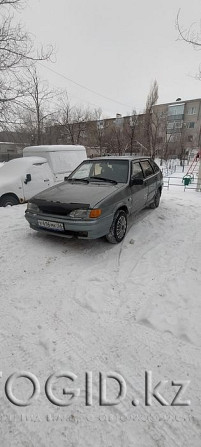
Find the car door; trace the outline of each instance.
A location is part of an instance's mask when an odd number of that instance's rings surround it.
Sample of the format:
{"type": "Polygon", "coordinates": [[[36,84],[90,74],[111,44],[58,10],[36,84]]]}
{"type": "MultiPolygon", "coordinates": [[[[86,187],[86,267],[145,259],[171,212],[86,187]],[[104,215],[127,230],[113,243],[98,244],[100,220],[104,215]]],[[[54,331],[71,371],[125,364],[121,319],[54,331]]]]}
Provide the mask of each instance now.
{"type": "Polygon", "coordinates": [[[144,180],[144,176],[143,171],[141,165],[138,161],[132,161],[131,166],[131,182],[133,178],[134,179],[138,179],[143,181],[143,183],[138,185],[131,185],[131,196],[132,204],[131,209],[132,213],[138,211],[144,207],[147,199],[148,189],[148,188],[145,181],[144,180]]]}
{"type": "Polygon", "coordinates": [[[147,204],[152,202],[156,192],[156,175],[149,161],[150,160],[144,160],[139,163],[141,164],[145,179],[145,184],[147,188],[147,204]]]}
{"type": "Polygon", "coordinates": [[[23,179],[23,187],[25,200],[27,201],[32,197],[42,191],[46,189],[54,184],[52,172],[47,162],[43,162],[45,163],[34,163],[28,170],[30,171],[26,173],[30,175],[29,176],[25,176],[25,179],[23,179]],[[28,181],[26,181],[26,178],[28,178],[28,181]]]}

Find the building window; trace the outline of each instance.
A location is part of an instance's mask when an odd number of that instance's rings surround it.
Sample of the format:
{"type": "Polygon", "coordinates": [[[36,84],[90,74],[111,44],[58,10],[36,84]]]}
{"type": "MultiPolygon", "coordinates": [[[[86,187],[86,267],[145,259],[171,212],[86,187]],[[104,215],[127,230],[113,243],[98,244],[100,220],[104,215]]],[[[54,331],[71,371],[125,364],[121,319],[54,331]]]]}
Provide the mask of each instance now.
{"type": "Polygon", "coordinates": [[[195,126],[195,122],[188,122],[187,124],[186,122],[186,127],[189,128],[194,128],[195,126]]]}
{"type": "Polygon", "coordinates": [[[97,120],[97,128],[99,129],[103,129],[104,127],[104,121],[103,120],[99,120],[98,122],[97,120]]]}
{"type": "Polygon", "coordinates": [[[193,136],[192,135],[188,135],[187,138],[188,143],[189,142],[193,142],[193,136]]]}
{"type": "Polygon", "coordinates": [[[184,111],[184,103],[181,104],[173,105],[168,106],[168,116],[183,115],[184,111]]]}
{"type": "Polygon", "coordinates": [[[195,107],[190,107],[187,112],[188,115],[193,115],[197,113],[197,108],[195,107]]]}
{"type": "Polygon", "coordinates": [[[167,124],[167,129],[171,129],[170,130],[174,129],[174,122],[170,122],[168,123],[167,124]]]}
{"type": "Polygon", "coordinates": [[[162,118],[167,116],[167,111],[162,111],[160,112],[159,113],[159,117],[161,117],[162,118]]]}
{"type": "Polygon", "coordinates": [[[133,115],[132,117],[131,115],[129,121],[130,127],[134,127],[137,126],[138,122],[138,118],[137,115],[133,115]]]}
{"type": "Polygon", "coordinates": [[[171,121],[173,122],[168,122],[167,124],[167,128],[168,130],[181,129],[183,124],[183,122],[181,121],[171,121]]]}
{"type": "Polygon", "coordinates": [[[180,141],[181,137],[181,134],[179,133],[175,133],[171,135],[169,141],[172,142],[176,142],[180,141]]]}
{"type": "Polygon", "coordinates": [[[123,118],[121,114],[116,114],[115,125],[118,127],[122,127],[123,125],[123,118]]]}
{"type": "Polygon", "coordinates": [[[180,122],[175,122],[175,128],[182,128],[182,122],[178,121],[180,122]]]}

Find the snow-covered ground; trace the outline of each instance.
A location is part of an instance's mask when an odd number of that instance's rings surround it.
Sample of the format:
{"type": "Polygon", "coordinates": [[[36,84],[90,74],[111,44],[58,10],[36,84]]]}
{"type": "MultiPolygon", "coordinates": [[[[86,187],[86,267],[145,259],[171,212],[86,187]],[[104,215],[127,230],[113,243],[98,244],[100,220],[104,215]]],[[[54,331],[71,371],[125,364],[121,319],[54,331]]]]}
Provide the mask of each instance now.
{"type": "MultiPolygon", "coordinates": [[[[201,431],[200,401],[201,397],[201,235],[201,193],[177,187],[172,187],[163,191],[160,207],[155,210],[145,209],[136,217],[130,218],[128,234],[122,244],[113,246],[102,240],[90,241],[72,240],[39,234],[31,230],[24,218],[25,205],[8,208],[0,208],[1,306],[1,324],[0,328],[1,360],[0,438],[2,447],[84,446],[121,447],[155,447],[186,446],[200,447],[201,431]],[[18,407],[9,402],[5,395],[4,384],[12,373],[23,370],[31,372],[40,380],[41,390],[39,398],[28,407],[18,407]],[[119,405],[109,407],[99,406],[98,393],[98,379],[100,372],[115,371],[122,375],[127,385],[127,396],[119,405]],[[171,381],[191,381],[181,400],[191,400],[190,406],[161,406],[153,396],[153,406],[145,406],[145,371],[152,371],[154,387],[159,381],[167,379],[168,383],[160,389],[162,396],[170,403],[179,388],[171,386],[171,381]],[[70,371],[77,375],[76,383],[70,385],[69,381],[61,380],[55,385],[55,395],[67,401],[70,396],[62,396],[61,385],[82,389],[80,397],[69,406],[58,407],[49,402],[44,391],[45,380],[55,371],[70,371]],[[85,406],[85,371],[93,371],[93,406],[85,406]],[[133,398],[140,400],[138,406],[132,406],[133,398]]],[[[14,395],[24,399],[33,388],[20,378],[14,395]]],[[[108,379],[108,395],[115,396],[118,392],[118,386],[111,386],[112,379],[108,379]]]]}

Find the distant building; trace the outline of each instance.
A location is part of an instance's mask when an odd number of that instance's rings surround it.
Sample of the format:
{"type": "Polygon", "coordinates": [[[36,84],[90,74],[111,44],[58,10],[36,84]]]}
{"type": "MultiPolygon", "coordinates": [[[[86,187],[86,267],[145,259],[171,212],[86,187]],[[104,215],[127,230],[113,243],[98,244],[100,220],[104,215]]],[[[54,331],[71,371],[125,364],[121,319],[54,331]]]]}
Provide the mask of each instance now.
{"type": "Polygon", "coordinates": [[[183,150],[186,154],[195,153],[201,147],[201,98],[183,101],[179,97],[176,101],[171,103],[161,104],[154,106],[154,111],[163,119],[164,123],[163,131],[159,135],[160,139],[160,143],[168,142],[170,147],[179,152],[183,150]]]}
{"type": "Polygon", "coordinates": [[[0,162],[7,161],[8,161],[14,158],[21,157],[22,155],[22,151],[25,146],[26,145],[19,143],[9,142],[3,141],[5,142],[0,142],[0,162]]]}
{"type": "MultiPolygon", "coordinates": [[[[128,116],[123,116],[118,113],[112,118],[103,118],[96,120],[88,121],[70,122],[65,125],[52,125],[45,128],[43,134],[43,144],[81,144],[85,146],[89,157],[116,153],[120,155],[130,153],[135,154],[156,156],[167,159],[171,157],[178,157],[182,160],[192,157],[201,147],[201,98],[189,100],[183,100],[179,97],[176,101],[169,103],[155,105],[149,117],[149,128],[147,122],[147,113],[135,114],[128,116]],[[147,131],[152,132],[151,138],[147,131]]],[[[4,161],[21,156],[23,147],[33,144],[31,138],[31,134],[15,133],[9,132],[5,135],[0,136],[0,161],[4,161]],[[9,134],[11,140],[16,142],[9,142],[9,134]]]]}

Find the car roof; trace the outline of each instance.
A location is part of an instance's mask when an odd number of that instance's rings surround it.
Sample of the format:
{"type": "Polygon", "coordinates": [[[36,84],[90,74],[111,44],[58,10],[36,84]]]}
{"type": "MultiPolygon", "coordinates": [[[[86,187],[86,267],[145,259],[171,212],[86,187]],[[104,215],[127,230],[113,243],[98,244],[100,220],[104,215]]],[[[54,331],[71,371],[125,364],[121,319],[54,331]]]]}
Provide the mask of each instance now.
{"type": "Polygon", "coordinates": [[[121,160],[141,160],[146,159],[144,160],[151,159],[151,157],[149,156],[114,156],[110,155],[112,156],[107,155],[109,156],[99,157],[94,157],[91,159],[90,160],[121,160]]]}

